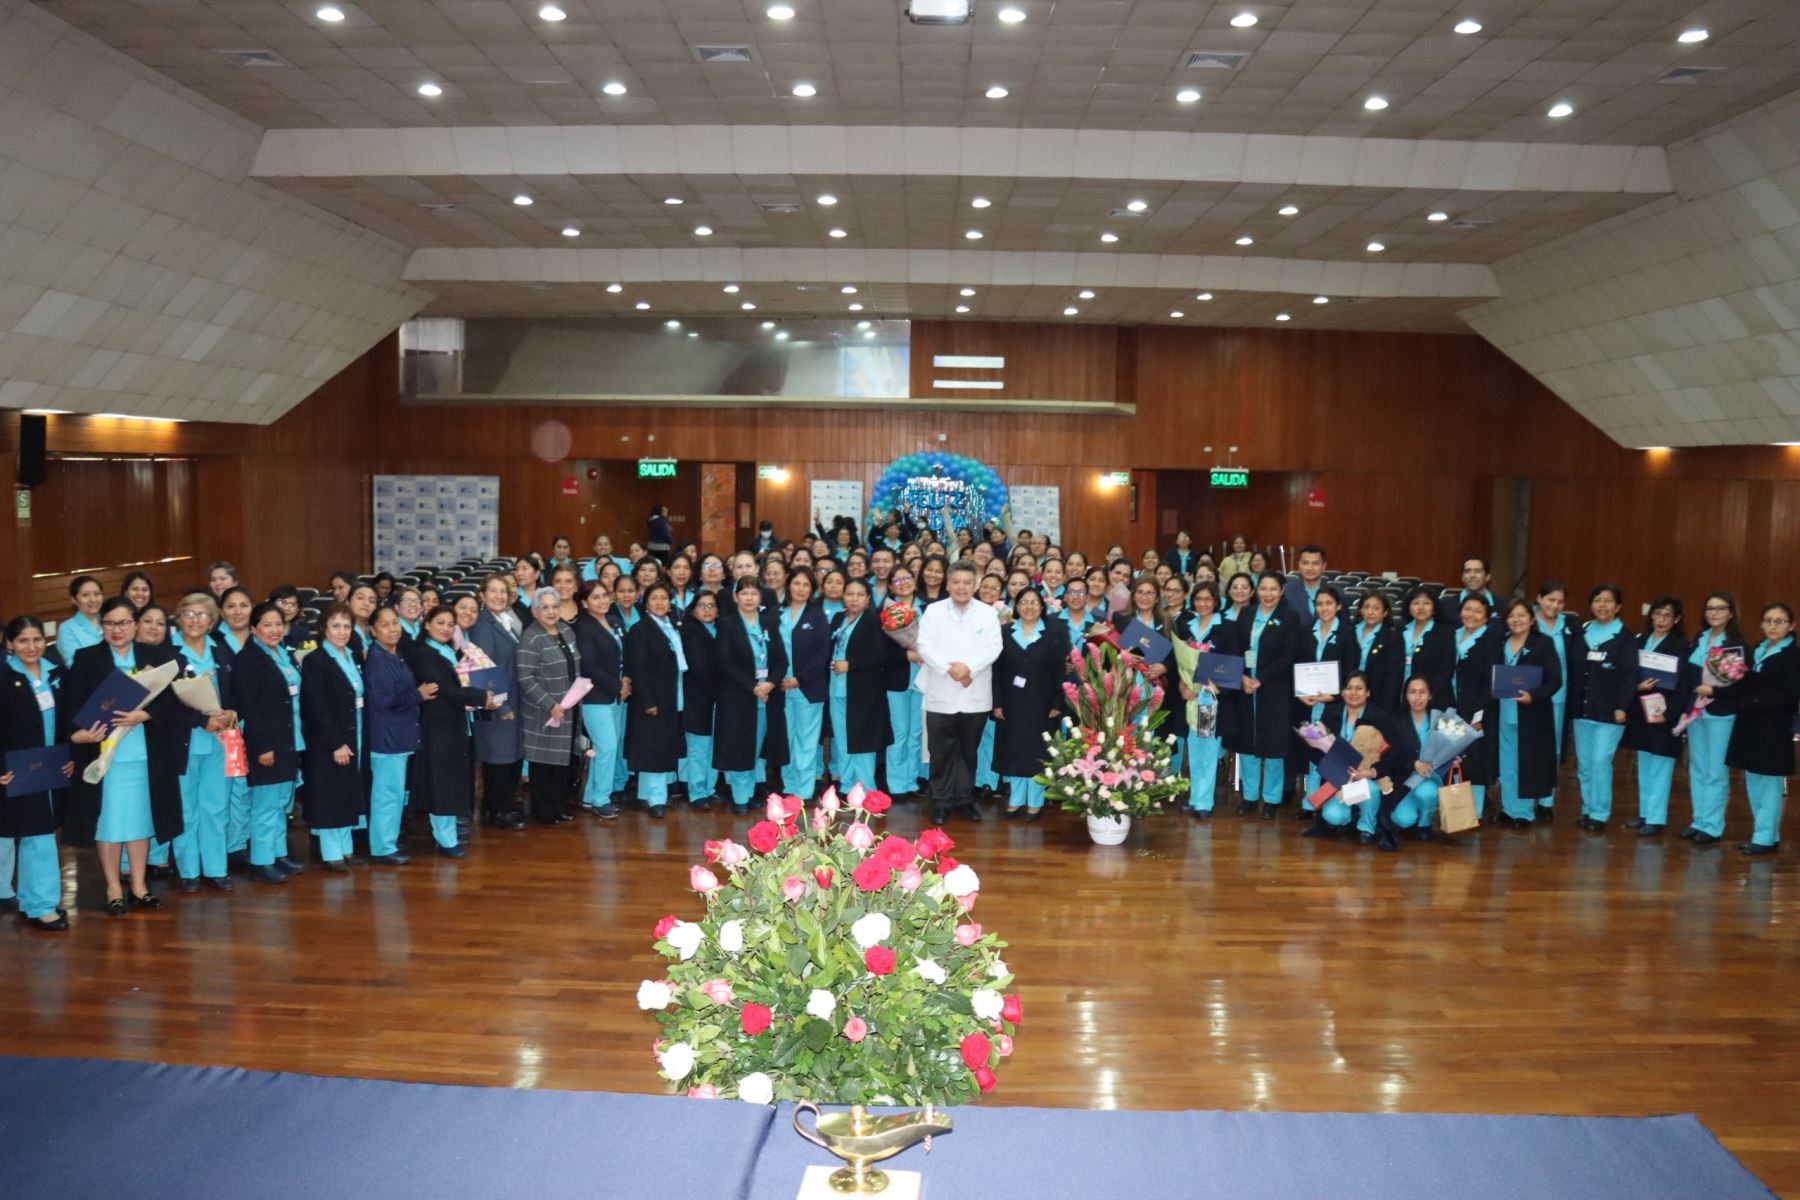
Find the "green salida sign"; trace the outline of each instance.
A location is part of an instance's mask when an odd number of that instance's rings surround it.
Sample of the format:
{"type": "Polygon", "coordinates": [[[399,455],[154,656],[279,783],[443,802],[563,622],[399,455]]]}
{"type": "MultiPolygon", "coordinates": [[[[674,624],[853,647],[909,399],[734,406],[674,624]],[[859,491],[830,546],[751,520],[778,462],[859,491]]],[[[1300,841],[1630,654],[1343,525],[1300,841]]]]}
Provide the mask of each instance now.
{"type": "Polygon", "coordinates": [[[670,458],[639,458],[638,463],[638,478],[643,479],[671,479],[677,477],[677,460],[670,458]]]}
{"type": "Polygon", "coordinates": [[[1247,468],[1227,467],[1213,467],[1210,472],[1210,487],[1217,489],[1246,489],[1249,484],[1249,472],[1247,468]]]}

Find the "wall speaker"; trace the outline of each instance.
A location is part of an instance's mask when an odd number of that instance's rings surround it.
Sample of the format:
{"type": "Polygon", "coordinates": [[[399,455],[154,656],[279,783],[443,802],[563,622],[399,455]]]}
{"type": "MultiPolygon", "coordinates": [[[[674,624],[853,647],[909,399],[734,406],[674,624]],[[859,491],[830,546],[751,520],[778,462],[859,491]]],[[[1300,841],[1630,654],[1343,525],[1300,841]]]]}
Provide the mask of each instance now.
{"type": "Polygon", "coordinates": [[[17,475],[17,485],[24,487],[36,486],[45,483],[47,418],[43,415],[24,414],[20,417],[17,475]]]}

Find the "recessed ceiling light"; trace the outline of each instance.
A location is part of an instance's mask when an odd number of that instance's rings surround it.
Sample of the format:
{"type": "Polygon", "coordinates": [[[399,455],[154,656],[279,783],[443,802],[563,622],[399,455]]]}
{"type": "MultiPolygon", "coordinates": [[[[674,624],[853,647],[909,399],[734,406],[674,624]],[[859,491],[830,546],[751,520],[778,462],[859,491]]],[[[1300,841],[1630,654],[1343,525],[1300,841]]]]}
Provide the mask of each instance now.
{"type": "Polygon", "coordinates": [[[1231,26],[1239,28],[1249,28],[1255,26],[1258,22],[1257,16],[1253,13],[1246,11],[1234,15],[1230,20],[1231,26]]]}
{"type": "Polygon", "coordinates": [[[845,285],[840,288],[840,294],[850,295],[854,295],[858,293],[858,288],[853,285],[845,285]]]}
{"type": "Polygon", "coordinates": [[[647,310],[651,308],[650,302],[645,301],[637,301],[634,307],[639,310],[647,310]]]}
{"type": "Polygon", "coordinates": [[[792,89],[792,94],[797,97],[808,98],[816,95],[817,90],[815,86],[809,83],[802,82],[794,85],[792,89]]]}
{"type": "Polygon", "coordinates": [[[329,23],[338,23],[345,20],[345,15],[341,9],[333,6],[326,6],[317,10],[316,15],[320,20],[329,23]]]}
{"type": "Polygon", "coordinates": [[[866,320],[859,320],[856,324],[856,328],[860,330],[865,330],[870,328],[871,322],[865,319],[866,320]]]}
{"type": "Polygon", "coordinates": [[[969,287],[960,288],[959,294],[964,297],[973,297],[976,293],[976,289],[969,287]]]}
{"type": "Polygon", "coordinates": [[[1682,32],[1678,37],[1678,42],[1682,44],[1695,44],[1706,41],[1710,35],[1708,30],[1704,28],[1694,28],[1682,32]]]}
{"type": "Polygon", "coordinates": [[[609,293],[616,294],[622,292],[622,285],[617,283],[613,283],[608,285],[605,290],[609,293]]]}
{"type": "Polygon", "coordinates": [[[690,338],[697,338],[699,335],[697,331],[688,331],[686,336],[690,338]]]}
{"type": "Polygon", "coordinates": [[[1254,239],[1248,235],[1243,235],[1234,240],[1236,245],[1243,246],[1249,246],[1254,243],[1254,239]]]}
{"type": "Polygon", "coordinates": [[[841,228],[835,227],[828,230],[828,236],[838,239],[847,237],[847,231],[841,228]]]}
{"type": "Polygon", "coordinates": [[[679,206],[685,203],[682,197],[671,196],[664,198],[663,203],[667,206],[679,206]]]}
{"type": "Polygon", "coordinates": [[[1279,322],[1286,322],[1291,319],[1289,313],[1278,313],[1275,319],[1279,322]]]}
{"type": "Polygon", "coordinates": [[[539,9],[538,15],[543,20],[554,23],[564,21],[567,15],[565,11],[553,5],[545,5],[539,9]]]}
{"type": "Polygon", "coordinates": [[[1210,291],[1197,294],[1196,299],[1203,302],[1209,302],[1213,299],[1213,295],[1210,291]]]}
{"type": "Polygon", "coordinates": [[[513,197],[512,202],[515,206],[528,207],[534,203],[533,198],[525,194],[518,194],[513,197]]]}
{"type": "Polygon", "coordinates": [[[983,197],[974,197],[971,201],[971,207],[978,209],[984,209],[991,206],[991,201],[983,197]]]}
{"type": "Polygon", "coordinates": [[[693,231],[695,236],[702,237],[711,236],[714,231],[709,225],[698,225],[693,231]]]}
{"type": "Polygon", "coordinates": [[[753,302],[749,301],[745,301],[740,304],[740,309],[743,311],[756,311],[757,305],[753,302]]]}
{"type": "Polygon", "coordinates": [[[1063,315],[1068,316],[1074,316],[1079,314],[1079,309],[1073,306],[1064,307],[1063,315]]]}
{"type": "Polygon", "coordinates": [[[1324,305],[1329,303],[1329,297],[1321,295],[1314,297],[1312,302],[1316,305],[1324,305]]]}
{"type": "Polygon", "coordinates": [[[847,306],[849,311],[856,312],[862,311],[864,307],[861,303],[852,303],[847,306]]]}
{"type": "Polygon", "coordinates": [[[1389,105],[1389,102],[1383,97],[1377,95],[1366,98],[1363,105],[1366,110],[1375,111],[1385,110],[1389,105]]]}
{"type": "Polygon", "coordinates": [[[1096,293],[1091,289],[1084,289],[1078,293],[1078,299],[1085,300],[1091,300],[1096,297],[1096,293]]]}
{"type": "Polygon", "coordinates": [[[1560,119],[1571,115],[1574,111],[1573,106],[1565,102],[1558,102],[1549,109],[1547,115],[1552,118],[1560,119]]]}
{"type": "Polygon", "coordinates": [[[997,15],[1000,22],[1011,24],[1021,23],[1027,19],[1027,14],[1022,10],[1015,7],[1008,7],[1000,10],[997,15]]]}
{"type": "Polygon", "coordinates": [[[773,329],[776,324],[772,321],[762,321],[760,328],[765,331],[773,329]]]}
{"type": "Polygon", "coordinates": [[[1119,239],[1117,234],[1110,232],[1103,232],[1100,236],[1100,240],[1104,243],[1116,243],[1119,239]]]}
{"type": "Polygon", "coordinates": [[[1127,203],[1126,207],[1128,211],[1135,213],[1142,213],[1149,207],[1146,201],[1139,199],[1133,199],[1127,203]]]}
{"type": "Polygon", "coordinates": [[[1169,317],[1173,319],[1182,319],[1186,314],[1180,310],[1174,310],[1169,313],[1169,317]]]}
{"type": "Polygon", "coordinates": [[[436,97],[442,95],[442,89],[438,84],[427,82],[419,85],[417,91],[419,95],[427,97],[436,97]]]}
{"type": "Polygon", "coordinates": [[[1201,98],[1201,94],[1197,89],[1187,88],[1178,92],[1176,96],[1177,101],[1181,103],[1188,104],[1198,102],[1201,98]]]}
{"type": "Polygon", "coordinates": [[[1379,253],[1385,250],[1385,245],[1379,241],[1370,241],[1366,247],[1367,251],[1371,253],[1379,253]]]}
{"type": "Polygon", "coordinates": [[[993,100],[1005,99],[1009,94],[1008,89],[1001,85],[996,84],[988,87],[985,93],[986,98],[993,100]]]}
{"type": "Polygon", "coordinates": [[[676,330],[680,328],[681,324],[679,320],[671,319],[665,321],[665,328],[676,330]]]}
{"type": "Polygon", "coordinates": [[[1481,32],[1483,28],[1481,23],[1473,19],[1464,19],[1456,24],[1453,28],[1456,33],[1462,35],[1471,35],[1481,32]]]}
{"type": "Polygon", "coordinates": [[[561,229],[562,236],[570,238],[578,237],[580,233],[579,228],[572,226],[568,226],[561,229]]]}
{"type": "Polygon", "coordinates": [[[1278,211],[1278,215],[1287,216],[1297,215],[1300,212],[1297,206],[1290,204],[1281,207],[1278,211]]]}
{"type": "Polygon", "coordinates": [[[866,330],[861,334],[865,339],[870,338],[874,338],[876,335],[876,331],[872,330],[866,330]]]}
{"type": "Polygon", "coordinates": [[[793,19],[796,11],[790,6],[783,4],[776,4],[767,9],[767,14],[770,19],[777,21],[787,21],[793,19]]]}
{"type": "Polygon", "coordinates": [[[725,285],[721,290],[726,294],[737,294],[740,290],[740,286],[734,283],[725,285]]]}
{"type": "Polygon", "coordinates": [[[981,230],[974,230],[972,229],[965,232],[964,237],[968,240],[981,240],[984,235],[981,230]]]}
{"type": "Polygon", "coordinates": [[[1431,222],[1442,222],[1448,220],[1448,213],[1441,211],[1435,211],[1428,214],[1426,219],[1431,222]]]}
{"type": "Polygon", "coordinates": [[[780,330],[775,335],[776,340],[788,340],[790,335],[788,331],[784,330],[780,330]]]}
{"type": "Polygon", "coordinates": [[[602,90],[603,93],[610,96],[618,96],[626,94],[627,88],[624,83],[616,81],[611,81],[603,85],[602,90]]]}
{"type": "Polygon", "coordinates": [[[954,310],[956,313],[963,314],[970,312],[970,306],[966,305],[957,305],[954,310]]]}
{"type": "Polygon", "coordinates": [[[822,206],[828,207],[835,206],[838,202],[837,198],[834,194],[827,193],[817,196],[817,203],[822,206]]]}

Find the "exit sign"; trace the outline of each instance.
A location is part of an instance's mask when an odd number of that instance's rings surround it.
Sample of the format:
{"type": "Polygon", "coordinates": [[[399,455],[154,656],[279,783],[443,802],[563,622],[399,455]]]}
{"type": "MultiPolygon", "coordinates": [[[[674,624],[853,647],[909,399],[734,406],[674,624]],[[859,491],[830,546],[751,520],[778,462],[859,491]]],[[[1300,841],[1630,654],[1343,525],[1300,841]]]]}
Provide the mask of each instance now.
{"type": "Polygon", "coordinates": [[[1210,487],[1218,489],[1246,489],[1249,483],[1249,472],[1247,468],[1215,467],[1210,470],[1210,487]]]}
{"type": "Polygon", "coordinates": [[[643,479],[671,479],[677,477],[677,460],[670,458],[639,458],[638,463],[638,478],[643,479]]]}
{"type": "Polygon", "coordinates": [[[757,475],[758,479],[775,480],[782,478],[783,474],[782,468],[778,465],[772,464],[760,464],[757,469],[757,475]]]}

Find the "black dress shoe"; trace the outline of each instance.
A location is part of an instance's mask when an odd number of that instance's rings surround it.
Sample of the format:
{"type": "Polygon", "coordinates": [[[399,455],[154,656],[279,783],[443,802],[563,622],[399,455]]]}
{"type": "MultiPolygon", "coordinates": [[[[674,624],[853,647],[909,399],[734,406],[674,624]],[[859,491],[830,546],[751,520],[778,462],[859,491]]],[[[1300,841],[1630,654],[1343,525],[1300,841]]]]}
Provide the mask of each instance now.
{"type": "Polygon", "coordinates": [[[1236,807],[1236,815],[1241,816],[1246,816],[1252,814],[1257,807],[1257,802],[1249,800],[1241,800],[1236,807]]]}
{"type": "Polygon", "coordinates": [[[1009,805],[1001,811],[1001,819],[1005,821],[1012,821],[1024,812],[1023,806],[1016,807],[1009,805]]]}
{"type": "Polygon", "coordinates": [[[1027,823],[1035,823],[1041,819],[1044,811],[1042,807],[1028,809],[1025,819],[1027,823]]]}
{"type": "Polygon", "coordinates": [[[442,858],[459,859],[466,857],[466,852],[461,845],[447,847],[439,845],[436,849],[437,855],[442,858]]]}
{"type": "Polygon", "coordinates": [[[962,806],[961,815],[971,822],[978,823],[983,819],[978,803],[972,801],[962,806]]]}
{"type": "Polygon", "coordinates": [[[147,890],[143,895],[131,894],[129,898],[133,907],[149,910],[158,910],[164,906],[160,896],[151,891],[147,890]]]}
{"type": "Polygon", "coordinates": [[[1379,839],[1376,833],[1359,831],[1358,836],[1359,845],[1369,845],[1373,844],[1379,839]]]}
{"type": "Polygon", "coordinates": [[[1690,839],[1696,847],[1703,846],[1708,846],[1716,844],[1722,839],[1718,836],[1709,834],[1701,831],[1696,831],[1691,839],[1690,839]]]}
{"type": "Polygon", "coordinates": [[[1779,842],[1772,844],[1745,843],[1739,847],[1740,852],[1748,856],[1757,856],[1773,854],[1779,850],[1779,842]]]}
{"type": "Polygon", "coordinates": [[[396,852],[392,854],[371,855],[368,861],[372,864],[395,866],[406,865],[411,861],[410,857],[404,853],[396,852]]]}
{"type": "Polygon", "coordinates": [[[340,859],[326,859],[321,862],[321,868],[332,873],[349,874],[349,869],[347,863],[340,859]]]}
{"type": "Polygon", "coordinates": [[[1647,823],[1644,818],[1640,816],[1625,823],[1625,828],[1635,830],[1644,827],[1647,823]]]}
{"type": "Polygon", "coordinates": [[[180,877],[178,884],[179,890],[184,894],[194,894],[199,892],[201,888],[201,880],[197,877],[180,877]]]}
{"type": "Polygon", "coordinates": [[[177,872],[171,864],[150,864],[145,871],[148,879],[165,879],[175,877],[177,872]]]}
{"type": "MultiPolygon", "coordinates": [[[[739,803],[733,802],[730,807],[731,814],[740,816],[748,814],[751,806],[747,803],[739,803]]],[[[602,807],[612,807],[610,805],[602,807]]]]}
{"type": "Polygon", "coordinates": [[[1317,811],[1307,804],[1303,802],[1298,805],[1293,815],[1293,819],[1298,820],[1306,820],[1315,818],[1317,811]]]}
{"type": "Polygon", "coordinates": [[[227,875],[223,876],[205,877],[205,883],[215,890],[228,893],[234,891],[235,887],[234,881],[227,875]]]}
{"type": "Polygon", "coordinates": [[[946,810],[941,807],[934,805],[931,811],[931,825],[942,825],[948,820],[948,814],[946,810]]]}
{"type": "Polygon", "coordinates": [[[651,818],[657,820],[661,820],[665,817],[667,804],[651,805],[648,810],[651,818]]]}
{"type": "Polygon", "coordinates": [[[30,919],[26,923],[37,930],[59,932],[69,930],[69,923],[65,915],[58,913],[45,918],[30,919]]]}
{"type": "Polygon", "coordinates": [[[254,881],[266,884],[284,884],[288,881],[289,875],[276,866],[252,865],[249,871],[249,877],[254,881]]]}
{"type": "Polygon", "coordinates": [[[713,797],[704,797],[697,800],[690,800],[688,805],[691,811],[709,811],[715,808],[716,802],[713,797]]]}
{"type": "Polygon", "coordinates": [[[1261,811],[1260,815],[1262,820],[1275,820],[1279,814],[1279,805],[1265,802],[1261,806],[1261,811]]]}
{"type": "Polygon", "coordinates": [[[522,830],[527,826],[523,818],[516,814],[510,813],[494,813],[484,817],[484,824],[490,827],[513,831],[522,830]]]}
{"type": "Polygon", "coordinates": [[[248,870],[251,866],[249,855],[249,851],[247,849],[227,853],[227,870],[248,870]]]}
{"type": "Polygon", "coordinates": [[[1637,829],[1637,836],[1641,838],[1651,838],[1661,836],[1665,829],[1664,825],[1645,822],[1639,825],[1637,829]]]}
{"type": "Polygon", "coordinates": [[[1607,826],[1606,822],[1601,820],[1583,816],[1578,823],[1581,829],[1590,832],[1604,832],[1607,826]]]}
{"type": "Polygon", "coordinates": [[[115,899],[107,899],[104,906],[106,913],[112,917],[121,917],[126,915],[127,909],[126,900],[122,896],[115,899]]]}
{"type": "Polygon", "coordinates": [[[1552,824],[1554,811],[1552,807],[1539,805],[1535,811],[1535,820],[1544,824],[1552,824]]]}
{"type": "Polygon", "coordinates": [[[1430,825],[1421,825],[1417,827],[1416,836],[1417,841],[1426,842],[1435,840],[1436,833],[1430,825]]]}
{"type": "MultiPolygon", "coordinates": [[[[604,820],[616,820],[619,815],[618,809],[612,802],[608,801],[590,810],[594,816],[604,820]]],[[[749,808],[746,804],[745,811],[749,808]]]]}
{"type": "Polygon", "coordinates": [[[1190,809],[1194,821],[1207,821],[1211,819],[1212,815],[1212,810],[1208,809],[1190,809]]]}
{"type": "Polygon", "coordinates": [[[0,913],[15,912],[19,910],[19,904],[16,897],[0,898],[0,913]]]}
{"type": "Polygon", "coordinates": [[[1693,840],[1698,833],[1698,830],[1690,826],[1679,835],[1682,840],[1693,840]]]}

